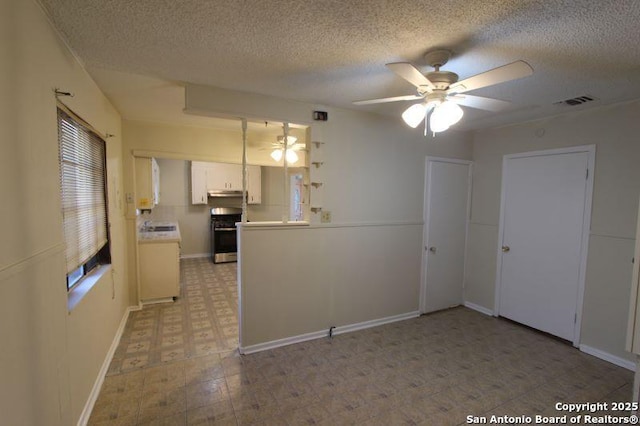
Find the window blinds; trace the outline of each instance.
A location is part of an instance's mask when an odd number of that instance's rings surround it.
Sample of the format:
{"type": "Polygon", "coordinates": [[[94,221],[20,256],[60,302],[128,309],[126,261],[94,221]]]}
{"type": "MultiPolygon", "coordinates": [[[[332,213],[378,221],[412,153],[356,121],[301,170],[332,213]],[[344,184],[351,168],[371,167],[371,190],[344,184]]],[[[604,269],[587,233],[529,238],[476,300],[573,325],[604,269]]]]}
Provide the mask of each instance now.
{"type": "Polygon", "coordinates": [[[66,265],[68,273],[78,268],[94,256],[107,242],[107,226],[105,186],[106,167],[105,163],[106,153],[105,142],[93,132],[82,125],[59,107],[58,112],[58,130],[60,155],[61,188],[64,234],[66,246],[66,265]]]}

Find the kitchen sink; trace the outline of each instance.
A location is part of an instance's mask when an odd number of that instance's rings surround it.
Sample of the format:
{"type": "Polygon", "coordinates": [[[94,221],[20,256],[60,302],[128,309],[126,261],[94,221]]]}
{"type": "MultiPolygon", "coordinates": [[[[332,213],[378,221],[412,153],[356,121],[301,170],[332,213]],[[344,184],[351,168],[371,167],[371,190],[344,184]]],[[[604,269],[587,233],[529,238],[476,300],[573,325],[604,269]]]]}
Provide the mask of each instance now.
{"type": "Polygon", "coordinates": [[[148,226],[143,228],[142,231],[145,232],[163,232],[174,231],[176,230],[176,226],[172,225],[158,225],[154,226],[148,226]]]}

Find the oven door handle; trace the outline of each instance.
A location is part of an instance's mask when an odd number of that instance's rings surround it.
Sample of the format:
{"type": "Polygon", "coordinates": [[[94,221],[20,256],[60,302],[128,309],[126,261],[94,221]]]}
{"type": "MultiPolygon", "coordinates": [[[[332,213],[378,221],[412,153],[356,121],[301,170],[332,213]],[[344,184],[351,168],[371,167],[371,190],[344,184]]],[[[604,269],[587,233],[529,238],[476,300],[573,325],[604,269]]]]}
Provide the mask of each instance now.
{"type": "Polygon", "coordinates": [[[214,231],[236,231],[237,228],[215,228],[214,226],[214,231]]]}

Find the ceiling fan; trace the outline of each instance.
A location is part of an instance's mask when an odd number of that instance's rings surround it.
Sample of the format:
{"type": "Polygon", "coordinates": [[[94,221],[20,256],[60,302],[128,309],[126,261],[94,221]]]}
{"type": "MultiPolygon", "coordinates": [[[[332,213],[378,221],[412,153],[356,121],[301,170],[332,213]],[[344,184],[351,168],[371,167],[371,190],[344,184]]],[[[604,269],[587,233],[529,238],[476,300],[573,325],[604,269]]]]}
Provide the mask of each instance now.
{"type": "MultiPolygon", "coordinates": [[[[292,164],[296,163],[299,158],[295,151],[300,151],[306,149],[305,143],[298,143],[296,137],[288,134],[287,138],[286,157],[287,163],[292,164]]],[[[271,143],[271,154],[270,154],[274,161],[280,162],[285,151],[285,139],[283,135],[279,135],[281,136],[277,136],[277,141],[271,143]]]]}
{"type": "Polygon", "coordinates": [[[426,62],[436,70],[423,75],[412,63],[402,62],[385,64],[389,69],[416,87],[417,94],[376,99],[355,101],[354,105],[364,105],[400,101],[423,100],[406,109],[401,116],[410,127],[415,128],[424,120],[426,133],[428,124],[431,131],[435,133],[446,130],[461,119],[463,112],[459,105],[496,112],[508,108],[510,103],[506,101],[466,94],[466,92],[532,75],[533,69],[529,64],[521,60],[504,65],[462,80],[458,82],[458,75],[449,71],[441,71],[440,67],[446,64],[451,56],[451,52],[447,50],[435,50],[424,55],[426,62]],[[431,118],[426,122],[431,110],[431,118]]]}

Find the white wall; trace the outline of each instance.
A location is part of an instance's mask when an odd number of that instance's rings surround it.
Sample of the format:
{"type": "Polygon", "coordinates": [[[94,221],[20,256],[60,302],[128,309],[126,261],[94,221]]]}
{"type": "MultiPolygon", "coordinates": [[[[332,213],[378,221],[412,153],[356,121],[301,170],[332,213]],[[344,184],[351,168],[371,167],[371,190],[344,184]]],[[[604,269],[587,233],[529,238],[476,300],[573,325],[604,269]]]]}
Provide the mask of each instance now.
{"type": "Polygon", "coordinates": [[[321,331],[328,332],[330,326],[343,326],[417,312],[420,274],[422,224],[414,223],[391,225],[298,226],[287,228],[261,228],[241,227],[241,347],[245,348],[295,336],[321,331]]]}
{"type": "Polygon", "coordinates": [[[0,185],[3,203],[1,218],[4,226],[0,248],[0,374],[0,409],[3,424],[20,425],[69,425],[77,422],[128,304],[123,220],[120,117],[54,31],[38,4],[32,0],[0,2],[0,91],[3,95],[0,104],[0,185]],[[60,99],[101,132],[117,135],[107,141],[109,216],[111,224],[112,273],[102,278],[71,313],[67,308],[58,162],[56,103],[53,88],[73,92],[75,97],[60,99]]]}
{"type": "Polygon", "coordinates": [[[494,306],[496,262],[500,199],[502,157],[506,154],[578,145],[596,144],[597,148],[594,181],[594,191],[581,338],[580,343],[619,357],[631,359],[624,349],[626,330],[636,219],[640,189],[640,146],[638,142],[640,133],[640,102],[637,101],[518,125],[477,132],[474,136],[473,148],[474,168],[471,223],[469,229],[468,260],[465,296],[466,300],[492,310],[494,306]]]}

